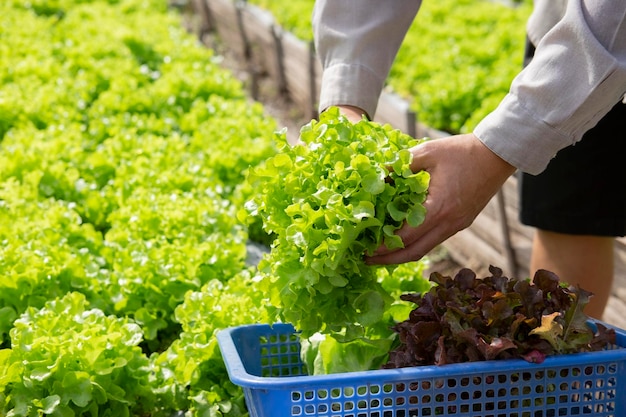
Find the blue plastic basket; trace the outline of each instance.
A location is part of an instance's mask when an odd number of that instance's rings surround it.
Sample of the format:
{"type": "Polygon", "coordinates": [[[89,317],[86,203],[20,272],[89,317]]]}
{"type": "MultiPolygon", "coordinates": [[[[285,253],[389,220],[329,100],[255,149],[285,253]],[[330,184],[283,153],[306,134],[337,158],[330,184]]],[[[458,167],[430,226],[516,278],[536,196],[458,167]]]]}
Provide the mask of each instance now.
{"type": "Polygon", "coordinates": [[[548,357],[542,364],[532,364],[522,360],[505,360],[346,373],[308,377],[300,356],[299,337],[290,324],[243,326],[222,330],[217,337],[231,381],[244,389],[247,404],[251,417],[327,416],[332,417],[415,417],[419,416],[468,417],[554,417],[565,416],[626,417],[626,333],[617,328],[617,344],[608,350],[548,357]]]}

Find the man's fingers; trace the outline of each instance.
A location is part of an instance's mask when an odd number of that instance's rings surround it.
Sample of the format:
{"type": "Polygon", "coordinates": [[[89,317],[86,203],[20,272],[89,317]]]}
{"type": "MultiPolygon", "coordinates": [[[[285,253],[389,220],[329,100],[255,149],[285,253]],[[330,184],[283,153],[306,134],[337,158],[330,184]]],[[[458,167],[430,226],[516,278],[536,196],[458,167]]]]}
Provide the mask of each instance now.
{"type": "Polygon", "coordinates": [[[442,233],[436,223],[430,222],[427,220],[415,229],[405,223],[396,233],[402,240],[404,244],[403,248],[390,250],[383,246],[376,251],[373,256],[366,257],[367,264],[397,264],[414,261],[420,259],[436,246],[438,245],[437,238],[442,233]]]}
{"type": "Polygon", "coordinates": [[[411,167],[413,171],[426,170],[431,175],[427,198],[424,204],[426,211],[426,217],[423,223],[414,229],[405,224],[397,233],[405,245],[403,249],[391,250],[382,247],[372,257],[366,258],[369,264],[397,264],[417,260],[458,231],[468,227],[505,181],[516,169],[490,150],[472,134],[466,134],[424,142],[411,150],[414,156],[411,167]]]}
{"type": "MultiPolygon", "coordinates": [[[[434,209],[432,202],[432,196],[429,195],[423,204],[426,214],[424,222],[416,227],[411,227],[408,223],[404,222],[400,229],[396,230],[395,234],[400,237],[404,245],[404,248],[389,249],[383,244],[376,250],[372,256],[368,257],[369,260],[374,260],[376,264],[379,260],[388,258],[391,254],[399,252],[405,252],[407,248],[412,246],[416,241],[421,239],[429,233],[436,223],[433,219],[437,210],[434,209]]],[[[423,257],[428,252],[421,252],[416,259],[423,257]]],[[[396,255],[392,258],[401,257],[401,255],[396,255]]],[[[390,262],[386,262],[385,263],[390,264],[390,262]]]]}
{"type": "MultiPolygon", "coordinates": [[[[400,237],[403,243],[405,248],[409,245],[413,243],[417,238],[427,231],[428,225],[427,223],[423,223],[416,228],[409,226],[406,222],[394,233],[400,237]]],[[[373,256],[381,256],[404,249],[403,248],[389,249],[383,244],[375,251],[373,256]]]]}
{"type": "Polygon", "coordinates": [[[451,234],[439,227],[436,227],[425,232],[417,239],[403,248],[383,254],[371,256],[365,259],[366,263],[372,265],[395,265],[419,260],[433,249],[442,241],[448,238],[451,234]]]}

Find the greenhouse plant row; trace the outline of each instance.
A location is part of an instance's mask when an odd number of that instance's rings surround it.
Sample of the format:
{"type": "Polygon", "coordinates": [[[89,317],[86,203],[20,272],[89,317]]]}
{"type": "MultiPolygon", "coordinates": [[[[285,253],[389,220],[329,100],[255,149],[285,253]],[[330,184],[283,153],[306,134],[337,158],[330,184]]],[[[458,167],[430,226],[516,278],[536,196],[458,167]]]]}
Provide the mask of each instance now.
{"type": "MultiPolygon", "coordinates": [[[[250,102],[240,81],[220,66],[221,59],[184,30],[180,17],[161,0],[37,0],[30,2],[11,0],[0,4],[0,215],[2,219],[0,260],[0,414],[10,416],[170,416],[181,412],[191,416],[247,415],[242,390],[230,382],[215,337],[216,330],[240,324],[268,322],[272,309],[259,285],[256,264],[246,261],[251,243],[268,247],[271,237],[262,231],[258,220],[240,213],[256,191],[246,180],[247,170],[276,154],[276,138],[285,134],[259,103],[250,102]]],[[[401,279],[388,279],[389,291],[401,291],[401,279]]],[[[422,262],[409,272],[422,284],[422,262]]]]}
{"type": "MultiPolygon", "coordinates": [[[[286,133],[261,105],[250,100],[240,80],[222,66],[222,58],[185,30],[180,16],[162,0],[7,0],[0,4],[0,296],[0,415],[13,416],[247,416],[243,389],[230,381],[215,334],[226,328],[289,319],[311,335],[344,313],[360,325],[343,327],[345,340],[357,341],[359,351],[390,347],[388,320],[408,316],[410,302],[399,302],[401,293],[426,291],[431,285],[423,276],[428,259],[394,268],[365,269],[361,262],[344,266],[363,279],[363,287],[347,287],[344,273],[327,274],[341,263],[333,255],[346,249],[340,239],[331,239],[346,229],[346,218],[381,229],[369,245],[394,241],[394,231],[373,213],[376,203],[366,199],[380,194],[395,223],[421,221],[428,178],[422,173],[410,173],[408,151],[398,151],[418,143],[400,132],[364,122],[355,129],[372,140],[358,148],[344,120],[329,111],[323,124],[312,121],[301,130],[303,141],[313,143],[333,128],[338,138],[326,154],[348,158],[332,165],[333,170],[366,190],[353,193],[358,200],[347,215],[339,204],[334,219],[316,223],[318,211],[308,206],[280,208],[282,191],[316,185],[306,193],[333,204],[343,199],[311,182],[325,177],[304,168],[305,175],[294,178],[291,164],[317,156],[301,147],[291,151],[295,161],[288,161],[286,133]],[[311,270],[296,275],[299,259],[289,247],[323,232],[330,235],[314,249],[311,270]],[[366,164],[370,154],[393,167],[398,175],[394,182],[405,194],[397,197],[380,169],[366,164]],[[258,263],[249,257],[253,244],[266,249],[282,246],[258,263]],[[323,305],[323,297],[340,288],[349,304],[323,305]],[[309,221],[301,231],[289,226],[285,214],[309,221]],[[358,338],[368,331],[363,323],[385,335],[382,339],[358,338]],[[278,178],[288,183],[262,182],[265,178],[278,178]],[[376,148],[389,139],[392,147],[376,148]],[[293,303],[281,312],[286,299],[293,303]]],[[[454,117],[454,110],[439,127],[462,131],[472,116],[454,117]]],[[[484,93],[498,88],[485,84],[484,93]]],[[[357,366],[371,367],[366,359],[357,366]]]]}
{"type": "Polygon", "coordinates": [[[249,239],[249,226],[237,219],[237,212],[252,191],[244,185],[244,171],[275,153],[273,136],[278,127],[259,105],[249,101],[237,78],[220,67],[220,59],[184,30],[179,17],[162,0],[25,1],[17,0],[0,4],[0,241],[0,414],[11,416],[169,416],[181,411],[200,416],[245,415],[242,391],[229,382],[213,334],[215,330],[235,323],[264,322],[263,296],[254,285],[255,269],[246,265],[246,244],[249,239]]]}

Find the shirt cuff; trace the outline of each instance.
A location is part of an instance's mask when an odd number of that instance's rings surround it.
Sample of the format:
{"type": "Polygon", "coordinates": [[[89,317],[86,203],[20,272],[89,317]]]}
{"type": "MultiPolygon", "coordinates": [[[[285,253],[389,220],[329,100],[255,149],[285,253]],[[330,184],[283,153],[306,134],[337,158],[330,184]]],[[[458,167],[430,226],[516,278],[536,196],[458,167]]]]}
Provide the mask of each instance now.
{"type": "Polygon", "coordinates": [[[364,66],[346,63],[336,63],[326,68],[323,72],[319,104],[320,113],[329,107],[337,105],[349,105],[357,107],[365,111],[368,118],[372,119],[375,114],[378,102],[384,83],[375,73],[364,66]]]}
{"type": "Polygon", "coordinates": [[[509,93],[495,110],[482,120],[476,127],[473,133],[494,153],[512,165],[524,172],[534,175],[541,173],[559,150],[573,143],[574,139],[565,135],[534,116],[532,112],[522,106],[515,95],[509,93]]]}

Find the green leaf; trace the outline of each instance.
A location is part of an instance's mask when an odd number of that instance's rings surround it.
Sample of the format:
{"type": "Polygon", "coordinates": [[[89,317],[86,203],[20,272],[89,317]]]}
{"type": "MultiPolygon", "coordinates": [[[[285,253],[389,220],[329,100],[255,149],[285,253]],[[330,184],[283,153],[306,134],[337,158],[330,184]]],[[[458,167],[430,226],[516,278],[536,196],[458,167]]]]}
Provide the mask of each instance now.
{"type": "Polygon", "coordinates": [[[349,284],[349,280],[344,277],[343,277],[336,275],[331,275],[327,278],[333,286],[338,287],[344,287],[349,284]]]}
{"type": "Polygon", "coordinates": [[[564,320],[564,339],[567,340],[575,334],[580,334],[590,336],[588,321],[588,316],[584,313],[584,309],[593,294],[579,287],[577,287],[571,296],[573,300],[570,306],[566,310],[563,318],[564,320]]]}
{"type": "Polygon", "coordinates": [[[358,319],[362,325],[367,327],[376,323],[382,319],[385,308],[385,302],[382,295],[377,291],[368,291],[359,295],[354,301],[353,305],[356,310],[358,319]]]}
{"type": "Polygon", "coordinates": [[[41,404],[42,412],[45,414],[53,414],[60,403],[61,399],[60,396],[56,395],[52,395],[42,399],[41,404]]]}
{"type": "Polygon", "coordinates": [[[341,342],[331,336],[315,335],[308,339],[303,340],[301,353],[309,369],[315,374],[329,374],[362,371],[377,369],[386,357],[391,346],[392,340],[388,339],[367,340],[361,339],[356,339],[349,342],[341,342]]]}
{"type": "Polygon", "coordinates": [[[407,215],[406,211],[399,207],[396,200],[392,201],[387,204],[387,210],[392,218],[397,222],[401,222],[404,221],[407,216],[407,215]]]}
{"type": "Polygon", "coordinates": [[[374,172],[375,173],[370,173],[362,177],[362,182],[364,190],[374,195],[379,194],[383,192],[385,188],[385,182],[383,177],[374,172]]]}
{"type": "Polygon", "coordinates": [[[424,220],[426,215],[426,211],[423,206],[419,205],[420,206],[415,206],[411,208],[407,211],[407,215],[406,219],[408,224],[413,227],[419,226],[424,220]]]}
{"type": "Polygon", "coordinates": [[[46,380],[46,379],[52,375],[52,372],[46,367],[44,368],[35,368],[30,374],[30,378],[37,381],[41,382],[46,380]]]}
{"type": "Polygon", "coordinates": [[[365,218],[371,218],[375,217],[375,207],[373,203],[369,201],[360,201],[357,205],[353,207],[353,214],[355,218],[361,220],[365,218]]]}
{"type": "Polygon", "coordinates": [[[12,383],[16,383],[20,382],[22,371],[23,373],[23,363],[15,359],[16,357],[11,349],[0,349],[0,369],[5,370],[0,375],[0,392],[4,391],[4,387],[8,386],[12,383]]]}
{"type": "Polygon", "coordinates": [[[372,166],[369,157],[361,154],[357,154],[353,156],[350,162],[350,166],[354,169],[360,172],[367,172],[371,170],[372,166]]]}
{"type": "Polygon", "coordinates": [[[395,226],[390,226],[388,225],[383,227],[384,234],[384,245],[389,249],[394,249],[403,248],[404,244],[400,236],[396,235],[395,232],[398,228],[395,226]]]}
{"type": "Polygon", "coordinates": [[[292,162],[288,155],[284,154],[277,154],[272,160],[273,166],[280,169],[289,170],[292,166],[292,162]]]}
{"type": "Polygon", "coordinates": [[[63,397],[63,401],[71,401],[79,407],[86,407],[92,399],[91,390],[92,392],[92,387],[90,377],[87,372],[79,371],[74,372],[69,372],[64,375],[62,382],[62,387],[64,391],[63,397]]]}

